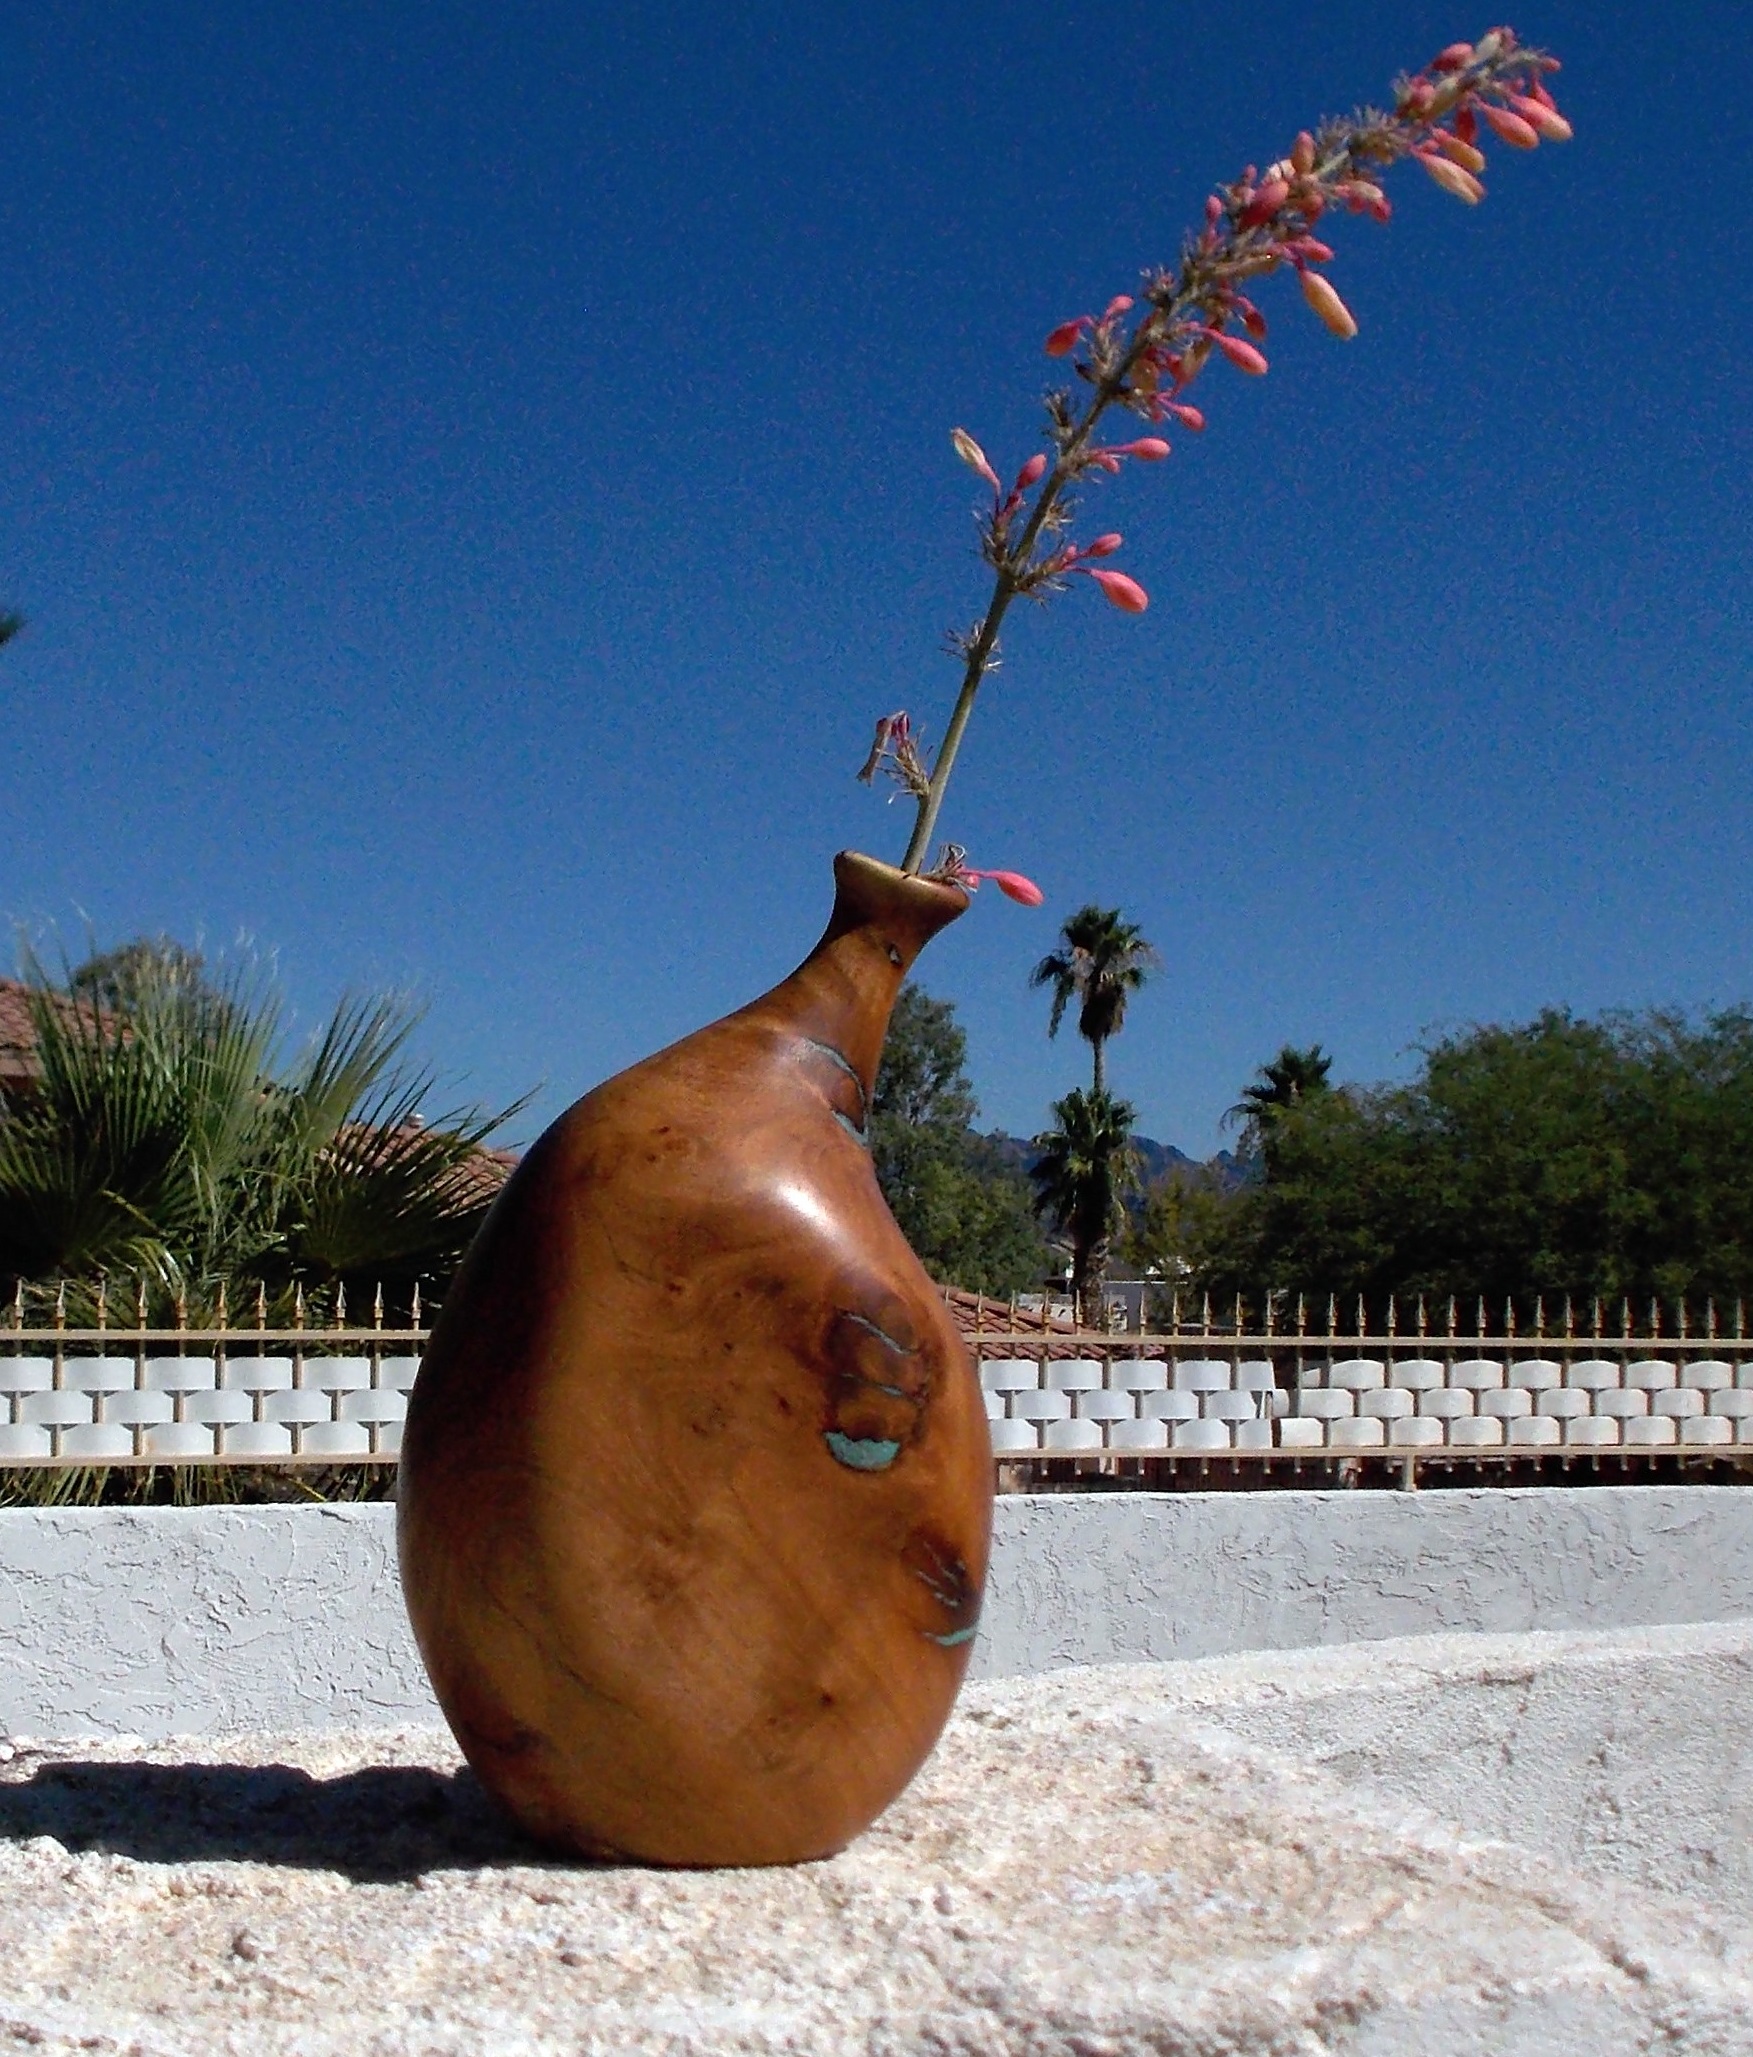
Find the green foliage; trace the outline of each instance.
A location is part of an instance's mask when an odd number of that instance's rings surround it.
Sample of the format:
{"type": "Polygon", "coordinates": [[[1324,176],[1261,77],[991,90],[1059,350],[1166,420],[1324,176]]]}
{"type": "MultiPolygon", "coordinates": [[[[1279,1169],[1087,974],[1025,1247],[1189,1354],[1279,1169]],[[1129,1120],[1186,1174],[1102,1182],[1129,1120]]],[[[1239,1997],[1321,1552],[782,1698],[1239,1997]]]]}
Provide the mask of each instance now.
{"type": "MultiPolygon", "coordinates": [[[[1208,1274],[1225,1247],[1224,1239],[1234,1201],[1215,1173],[1204,1166],[1179,1167],[1152,1185],[1129,1220],[1120,1245],[1121,1258],[1135,1275],[1159,1279],[1158,1301],[1169,1302],[1176,1288],[1208,1274]]],[[[1167,1304],[1146,1309],[1152,1319],[1167,1318],[1167,1304]]]]}
{"type": "Polygon", "coordinates": [[[25,626],[24,616],[14,611],[8,610],[0,610],[0,647],[12,640],[25,626]]]}
{"type": "Polygon", "coordinates": [[[1222,1290],[1277,1286],[1382,1299],[1389,1291],[1526,1303],[1535,1293],[1579,1300],[1753,1294],[1753,1015],[1737,1008],[1693,1021],[1671,1011],[1583,1020],[1552,1009],[1522,1027],[1488,1026],[1445,1038],[1427,1048],[1420,1076],[1404,1087],[1316,1092],[1278,1110],[1265,1137],[1265,1178],[1232,1201],[1198,1261],[1203,1282],[1222,1290]]]}
{"type": "Polygon", "coordinates": [[[1145,982],[1160,959],[1137,925],[1123,921],[1118,909],[1103,910],[1092,903],[1075,912],[1062,926],[1060,947],[1043,958],[1031,972],[1031,986],[1052,988],[1048,1036],[1055,1037],[1072,1000],[1079,1002],[1078,1031],[1092,1046],[1094,1090],[1098,1095],[1105,1090],[1105,1043],[1122,1029],[1129,999],[1145,982]]]}
{"type": "Polygon", "coordinates": [[[873,1161],[886,1199],[909,1242],[933,1276],[946,1283],[1002,1296],[1039,1287],[1048,1263],[1047,1245],[1031,1213],[1026,1183],[971,1126],[979,1111],[966,1071],[966,1039],[949,1002],[936,1000],[909,983],[897,1001],[876,1082],[870,1124],[873,1161]]]}
{"type": "Polygon", "coordinates": [[[403,1058],[416,1017],[393,999],[343,1001],[314,1043],[288,1063],[282,1056],[282,1008],[273,994],[241,972],[215,983],[193,954],[160,940],[110,953],[53,982],[34,960],[27,969],[39,1078],[0,1096],[0,1274],[28,1279],[138,1272],[157,1292],[210,1306],[220,1282],[258,1281],[267,1290],[383,1282],[391,1291],[452,1270],[492,1196],[479,1147],[504,1118],[463,1110],[428,1123],[421,1117],[433,1081],[403,1058]]]}
{"type": "Polygon", "coordinates": [[[152,938],[135,938],[109,951],[96,952],[66,974],[68,993],[102,1008],[119,1009],[137,1004],[145,991],[180,985],[214,992],[206,978],[204,956],[163,934],[152,938]]]}
{"type": "Polygon", "coordinates": [[[1135,1109],[1102,1090],[1074,1091],[1053,1105],[1057,1126],[1036,1138],[1037,1157],[1029,1172],[1035,1188],[1034,1207],[1071,1246],[1072,1292],[1084,1325],[1098,1325],[1107,1263],[1113,1235],[1125,1220],[1125,1200],[1136,1187],[1138,1166],[1131,1140],[1135,1109]]]}

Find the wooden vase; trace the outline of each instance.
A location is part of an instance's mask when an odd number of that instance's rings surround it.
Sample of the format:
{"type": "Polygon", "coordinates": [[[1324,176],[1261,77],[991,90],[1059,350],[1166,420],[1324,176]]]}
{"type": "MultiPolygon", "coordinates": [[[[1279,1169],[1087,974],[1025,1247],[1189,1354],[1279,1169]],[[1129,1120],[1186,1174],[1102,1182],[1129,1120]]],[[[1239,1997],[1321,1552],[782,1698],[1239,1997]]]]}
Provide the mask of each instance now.
{"type": "Polygon", "coordinates": [[[969,1658],[988,1555],[992,1472],[986,1417],[971,1362],[942,1300],[882,1201],[865,1137],[876,1069],[896,992],[920,948],[968,905],[964,892],[843,852],[831,923],[808,959],[771,993],[596,1088],[545,1133],[507,1183],[444,1303],[409,1406],[399,1483],[399,1551],[408,1611],[439,1702],[475,1772],[529,1830],[554,1846],[674,1864],[762,1865],[830,1855],[866,1826],[906,1785],[940,1734],[969,1658]]]}

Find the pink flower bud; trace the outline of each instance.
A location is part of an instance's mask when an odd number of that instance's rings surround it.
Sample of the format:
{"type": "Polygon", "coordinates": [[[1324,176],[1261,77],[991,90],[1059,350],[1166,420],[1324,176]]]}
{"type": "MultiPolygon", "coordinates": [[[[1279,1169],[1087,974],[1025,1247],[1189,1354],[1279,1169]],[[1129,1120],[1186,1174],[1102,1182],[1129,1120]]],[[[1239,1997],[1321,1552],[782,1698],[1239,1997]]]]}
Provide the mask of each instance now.
{"type": "Polygon", "coordinates": [[[1312,136],[1306,130],[1298,133],[1291,155],[1292,168],[1301,176],[1307,176],[1314,168],[1316,146],[1312,136]]]}
{"type": "Polygon", "coordinates": [[[1224,214],[1224,206],[1220,197],[1214,194],[1209,196],[1205,204],[1205,215],[1208,226],[1215,227],[1224,214]]]}
{"type": "Polygon", "coordinates": [[[1508,97],[1511,108],[1527,122],[1543,140],[1558,142],[1571,140],[1574,133],[1571,125],[1549,101],[1512,94],[1508,97]]]}
{"type": "Polygon", "coordinates": [[[1211,340],[1233,365],[1251,375],[1264,375],[1268,369],[1268,363],[1263,354],[1246,341],[1220,332],[1208,332],[1211,340]]]}
{"type": "Polygon", "coordinates": [[[1142,614],[1149,605],[1148,594],[1137,582],[1121,572],[1108,570],[1093,570],[1086,574],[1097,583],[1110,603],[1120,610],[1133,614],[1142,614]]]}
{"type": "Polygon", "coordinates": [[[1028,460],[1019,472],[1016,481],[1016,490],[1025,491],[1033,487],[1046,472],[1048,461],[1044,454],[1037,453],[1028,460]]]}
{"type": "Polygon", "coordinates": [[[1301,272],[1301,285],[1307,303],[1332,334],[1349,341],[1357,335],[1357,324],[1343,300],[1325,277],[1311,270],[1301,272]]]}
{"type": "Polygon", "coordinates": [[[1248,305],[1243,313],[1243,324],[1250,335],[1262,341],[1267,333],[1267,324],[1265,318],[1257,308],[1248,305]]]}
{"type": "Polygon", "coordinates": [[[1170,455],[1171,447],[1165,439],[1145,437],[1122,446],[1117,446],[1118,454],[1130,456],[1140,461],[1153,462],[1162,461],[1170,455]]]}
{"type": "Polygon", "coordinates": [[[1470,205],[1476,205],[1484,197],[1485,189],[1472,174],[1433,151],[1415,153],[1425,170],[1441,188],[1470,205]]]}
{"type": "Polygon", "coordinates": [[[952,430],[952,443],[958,457],[988,483],[996,494],[1001,491],[1000,483],[980,445],[963,428],[957,427],[952,430]]]}
{"type": "Polygon", "coordinates": [[[1486,167],[1486,158],[1472,144],[1444,130],[1437,130],[1433,138],[1436,147],[1444,157],[1473,174],[1481,173],[1486,167]]]}
{"type": "Polygon", "coordinates": [[[1331,247],[1312,236],[1303,235],[1284,245],[1286,252],[1293,260],[1300,259],[1306,262],[1320,263],[1333,261],[1335,253],[1331,247]]]}
{"type": "Polygon", "coordinates": [[[1457,112],[1454,121],[1454,131],[1461,140],[1468,143],[1476,142],[1477,135],[1477,120],[1471,105],[1463,104],[1457,112]]]}
{"type": "Polygon", "coordinates": [[[1087,316],[1063,323],[1050,332],[1044,343],[1045,354],[1051,357],[1063,357],[1076,347],[1083,328],[1087,325],[1087,316]]]}
{"type": "Polygon", "coordinates": [[[1514,148],[1529,150],[1537,148],[1540,138],[1535,128],[1518,114],[1486,102],[1481,102],[1478,108],[1478,115],[1501,141],[1514,148]]]}
{"type": "Polygon", "coordinates": [[[1094,468],[1098,468],[1111,475],[1118,475],[1122,469],[1119,457],[1110,450],[1099,450],[1088,454],[1088,462],[1094,468]]]}
{"type": "Polygon", "coordinates": [[[1024,875],[1006,870],[991,870],[978,875],[990,879],[1004,894],[1015,902],[1030,907],[1038,907],[1043,904],[1044,895],[1039,887],[1024,875]]]}
{"type": "Polygon", "coordinates": [[[1470,43],[1458,42],[1448,46],[1433,59],[1429,67],[1432,72],[1447,74],[1462,69],[1474,59],[1474,49],[1470,43]]]}
{"type": "Polygon", "coordinates": [[[1168,401],[1163,403],[1163,411],[1172,416],[1192,431],[1203,431],[1206,425],[1205,418],[1200,409],[1188,403],[1168,401]]]}
{"type": "Polygon", "coordinates": [[[1082,556],[1100,558],[1113,554],[1123,545],[1123,535],[1118,532],[1111,532],[1096,538],[1081,551],[1082,556]]]}
{"type": "Polygon", "coordinates": [[[1283,179],[1268,179],[1257,191],[1244,209],[1240,218],[1240,225],[1245,229],[1259,226],[1270,220],[1280,212],[1289,198],[1289,186],[1283,179]]]}
{"type": "Polygon", "coordinates": [[[1134,303],[1132,297],[1125,295],[1118,295],[1113,298],[1104,311],[1101,321],[1104,325],[1131,308],[1134,303]]]}
{"type": "Polygon", "coordinates": [[[976,891],[981,881],[990,880],[1008,897],[1022,905],[1036,907],[1043,905],[1044,896],[1039,888],[1025,876],[1014,871],[974,869],[961,866],[948,876],[949,882],[960,886],[970,892],[976,891]]]}
{"type": "Polygon", "coordinates": [[[1419,77],[1411,82],[1400,102],[1400,112],[1419,116],[1428,109],[1435,97],[1435,90],[1428,80],[1419,77]]]}

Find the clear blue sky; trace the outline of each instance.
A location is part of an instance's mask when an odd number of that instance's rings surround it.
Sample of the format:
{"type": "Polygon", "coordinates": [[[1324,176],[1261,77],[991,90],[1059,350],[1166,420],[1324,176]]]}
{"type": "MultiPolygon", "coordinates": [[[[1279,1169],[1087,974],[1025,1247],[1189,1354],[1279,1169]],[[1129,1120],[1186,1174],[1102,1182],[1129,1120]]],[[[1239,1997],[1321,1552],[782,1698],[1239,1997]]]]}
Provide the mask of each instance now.
{"type": "MultiPolygon", "coordinates": [[[[852,780],[876,715],[902,706],[940,733],[955,681],[939,639],[983,605],[971,486],[945,439],[962,422],[1012,466],[1036,447],[1043,332],[1171,257],[1210,185],[1486,22],[1443,5],[874,5],[219,5],[49,0],[11,16],[0,96],[4,394],[0,590],[31,622],[0,662],[8,767],[0,913],[107,942],[158,929],[272,952],[305,1022],[348,986],[406,984],[428,1000],[424,1052],[484,1100],[546,1081],[538,1114],[767,986],[814,940],[841,845],[898,858],[907,822],[852,780]]],[[[1286,1040],[1323,1040],[1350,1079],[1394,1075],[1426,1027],[1535,1011],[1753,998],[1749,538],[1750,52],[1742,8],[1541,2],[1516,28],[1561,53],[1572,146],[1493,155],[1488,203],[1468,211],[1402,171],[1391,225],[1343,221],[1334,276],[1363,326],[1347,347],[1269,283],[1271,376],[1207,375],[1208,433],[1100,494],[1154,606],[1132,621],[1084,590],[1020,622],[972,729],[944,826],[982,862],[1029,871],[1049,896],[1033,915],[989,893],[926,957],[923,982],[960,1006],[987,1119],[1028,1133],[1085,1063],[1024,983],[1060,918],[1087,898],[1120,906],[1161,945],[1167,974],[1138,1001],[1112,1067],[1148,1132],[1202,1153],[1250,1071],[1286,1040]]]]}

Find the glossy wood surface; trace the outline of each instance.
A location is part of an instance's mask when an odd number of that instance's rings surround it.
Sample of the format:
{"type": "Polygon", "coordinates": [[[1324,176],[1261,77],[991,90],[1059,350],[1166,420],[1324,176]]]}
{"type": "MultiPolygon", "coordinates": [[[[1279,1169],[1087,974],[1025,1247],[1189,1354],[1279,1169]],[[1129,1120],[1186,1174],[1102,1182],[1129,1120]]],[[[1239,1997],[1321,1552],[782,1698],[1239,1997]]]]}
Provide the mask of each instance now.
{"type": "Polygon", "coordinates": [[[910,1780],[945,1722],[968,1659],[987,1564],[992,1462],[974,1370],[945,1308],[882,1201],[863,1135],[880,1049],[899,984],[926,940],[967,906],[965,894],[845,852],[832,921],[806,962],[770,994],[595,1089],[543,1136],[505,1188],[444,1306],[410,1404],[399,1488],[400,1559],[409,1612],[440,1703],[475,1771],[529,1828],[553,1844],[677,1864],[765,1864],[830,1854],[868,1824],[910,1780]]]}

